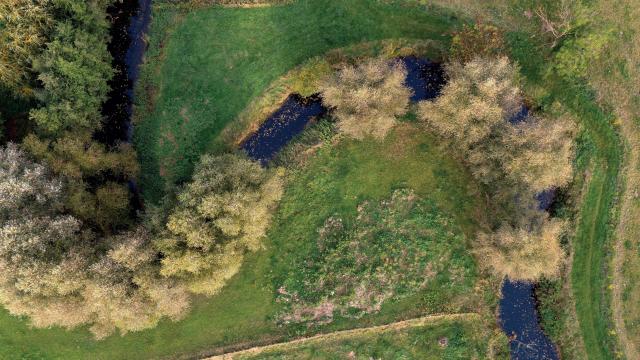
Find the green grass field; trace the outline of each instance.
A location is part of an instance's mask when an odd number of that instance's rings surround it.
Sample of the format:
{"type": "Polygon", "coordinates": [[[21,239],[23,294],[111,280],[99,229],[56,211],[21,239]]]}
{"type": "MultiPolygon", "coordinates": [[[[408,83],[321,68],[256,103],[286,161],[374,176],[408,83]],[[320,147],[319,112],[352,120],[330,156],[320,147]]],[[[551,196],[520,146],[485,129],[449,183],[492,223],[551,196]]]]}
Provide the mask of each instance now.
{"type": "Polygon", "coordinates": [[[223,128],[245,108],[251,99],[260,95],[270,83],[307,59],[350,44],[389,38],[428,38],[447,41],[447,33],[455,22],[448,17],[402,1],[351,0],[347,1],[317,0],[301,0],[291,5],[262,8],[211,8],[183,15],[165,8],[155,11],[151,34],[150,47],[142,88],[149,92],[139,97],[138,111],[145,111],[137,116],[140,121],[136,124],[135,143],[140,157],[142,172],[141,187],[147,200],[156,201],[163,194],[166,185],[189,178],[193,165],[203,151],[212,149],[212,144],[223,128]],[[163,29],[170,30],[170,36],[165,36],[163,29]]]}

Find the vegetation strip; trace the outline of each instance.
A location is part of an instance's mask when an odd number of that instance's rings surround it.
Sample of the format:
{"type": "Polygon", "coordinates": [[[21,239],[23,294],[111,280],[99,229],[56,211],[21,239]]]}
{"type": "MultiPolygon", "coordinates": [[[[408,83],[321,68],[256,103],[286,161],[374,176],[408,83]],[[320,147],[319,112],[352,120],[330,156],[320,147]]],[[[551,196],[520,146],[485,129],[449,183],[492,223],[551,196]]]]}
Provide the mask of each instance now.
{"type": "Polygon", "coordinates": [[[398,330],[423,326],[439,320],[468,320],[475,319],[480,320],[481,316],[476,313],[460,313],[458,314],[443,314],[431,315],[413,319],[401,321],[384,325],[333,332],[334,333],[322,334],[298,339],[287,342],[256,347],[206,358],[206,360],[228,360],[240,355],[254,355],[271,350],[280,350],[299,345],[311,342],[318,342],[331,339],[355,336],[370,333],[382,332],[392,330],[398,330]]]}

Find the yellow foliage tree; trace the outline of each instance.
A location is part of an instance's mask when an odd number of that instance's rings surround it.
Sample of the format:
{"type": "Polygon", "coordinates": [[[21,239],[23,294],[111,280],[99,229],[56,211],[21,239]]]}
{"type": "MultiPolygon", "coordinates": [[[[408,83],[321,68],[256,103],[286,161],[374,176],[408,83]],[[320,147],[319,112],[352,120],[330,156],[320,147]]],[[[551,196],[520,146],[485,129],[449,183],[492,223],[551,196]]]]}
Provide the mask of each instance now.
{"type": "Polygon", "coordinates": [[[29,317],[35,327],[60,326],[70,328],[85,324],[91,324],[90,330],[99,338],[109,335],[117,329],[122,333],[154,327],[162,317],[177,319],[184,315],[189,306],[189,294],[178,280],[160,276],[156,250],[151,245],[149,233],[142,227],[127,233],[99,239],[77,219],[65,214],[63,196],[66,185],[62,180],[51,175],[43,165],[32,162],[20,149],[12,144],[0,150],[0,302],[11,314],[29,317]]]}
{"type": "Polygon", "coordinates": [[[477,240],[479,244],[477,251],[481,264],[491,269],[499,276],[505,276],[513,280],[535,281],[544,276],[549,278],[557,275],[564,256],[564,252],[561,247],[559,239],[563,229],[564,223],[556,219],[546,219],[533,229],[522,227],[516,227],[506,224],[500,227],[496,232],[488,234],[484,233],[479,234],[477,240]]]}
{"type": "Polygon", "coordinates": [[[548,220],[534,201],[535,193],[567,185],[573,173],[571,162],[573,154],[572,137],[575,125],[569,116],[550,118],[529,115],[525,120],[512,125],[510,121],[522,103],[518,81],[518,70],[506,57],[495,58],[476,58],[464,64],[454,62],[447,67],[449,82],[444,86],[441,96],[434,101],[424,101],[419,106],[419,116],[432,131],[449,142],[451,146],[460,152],[475,178],[486,186],[495,205],[494,214],[499,222],[507,221],[490,234],[483,233],[478,235],[479,259],[500,276],[507,276],[514,280],[537,280],[540,276],[555,276],[563,255],[558,239],[563,225],[558,220],[548,220]]]}
{"type": "Polygon", "coordinates": [[[327,106],[334,109],[334,113],[338,121],[338,127],[344,133],[354,138],[361,139],[367,136],[382,138],[396,124],[396,117],[407,113],[411,91],[404,83],[407,73],[402,62],[391,62],[383,57],[367,61],[357,66],[345,66],[322,84],[321,89],[323,101],[327,106]]]}
{"type": "Polygon", "coordinates": [[[175,276],[183,279],[192,292],[210,295],[215,294],[240,268],[246,251],[257,251],[261,246],[261,241],[270,222],[272,210],[282,195],[282,177],[264,169],[257,163],[235,155],[210,156],[205,154],[197,166],[192,181],[185,186],[177,197],[177,205],[168,217],[164,236],[155,243],[163,255],[161,273],[166,276],[175,276]]]}

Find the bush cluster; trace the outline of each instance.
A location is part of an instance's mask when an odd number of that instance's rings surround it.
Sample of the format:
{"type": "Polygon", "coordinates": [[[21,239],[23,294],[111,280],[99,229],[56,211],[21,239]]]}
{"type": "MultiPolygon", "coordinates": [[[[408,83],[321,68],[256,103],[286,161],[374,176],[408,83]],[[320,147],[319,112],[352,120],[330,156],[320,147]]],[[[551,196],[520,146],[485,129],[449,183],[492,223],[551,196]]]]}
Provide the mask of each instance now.
{"type": "Polygon", "coordinates": [[[453,62],[447,68],[449,83],[443,88],[441,97],[432,102],[427,100],[419,105],[419,116],[429,129],[446,140],[460,154],[476,179],[484,185],[491,197],[494,208],[493,234],[479,234],[479,260],[500,275],[506,275],[513,279],[535,280],[544,275],[550,276],[556,273],[562,259],[562,251],[559,242],[562,227],[558,221],[547,219],[534,200],[536,193],[565,186],[571,179],[572,173],[573,141],[574,125],[569,117],[546,118],[530,114],[524,119],[513,118],[522,105],[516,67],[505,58],[476,58],[464,64],[453,62]]]}
{"type": "Polygon", "coordinates": [[[230,277],[237,273],[247,251],[255,251],[261,248],[261,241],[271,220],[271,212],[282,194],[282,180],[280,175],[272,173],[262,168],[258,163],[233,155],[214,156],[204,155],[197,166],[191,182],[184,186],[177,197],[177,203],[169,215],[166,224],[166,230],[156,242],[156,246],[163,253],[161,274],[165,276],[175,276],[183,280],[193,293],[212,295],[218,292],[230,277]]]}

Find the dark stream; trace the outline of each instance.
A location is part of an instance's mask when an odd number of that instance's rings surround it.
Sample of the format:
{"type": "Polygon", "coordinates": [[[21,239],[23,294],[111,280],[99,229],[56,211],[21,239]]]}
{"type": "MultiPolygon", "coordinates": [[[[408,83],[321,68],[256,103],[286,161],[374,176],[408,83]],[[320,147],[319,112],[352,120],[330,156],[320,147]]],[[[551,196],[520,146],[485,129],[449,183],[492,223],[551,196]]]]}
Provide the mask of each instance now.
{"type": "MultiPolygon", "coordinates": [[[[304,130],[311,120],[325,114],[327,110],[322,104],[321,98],[318,94],[308,97],[303,97],[297,94],[291,94],[278,110],[277,109],[241,147],[250,158],[260,162],[264,165],[276,155],[287,143],[304,130]]],[[[438,96],[445,81],[444,72],[440,64],[412,56],[400,58],[407,69],[406,85],[413,90],[412,101],[418,101],[432,99],[438,96]]]]}
{"type": "MultiPolygon", "coordinates": [[[[512,282],[507,279],[503,284],[499,321],[505,334],[509,337],[511,358],[517,360],[559,359],[555,347],[541,329],[537,309],[537,304],[534,294],[534,284],[519,282],[512,282]]],[[[264,165],[293,138],[302,132],[311,120],[324,114],[327,110],[322,106],[321,99],[318,95],[307,98],[292,93],[279,109],[274,112],[262,125],[241,147],[249,157],[260,162],[264,165]]],[[[430,100],[438,96],[446,80],[441,65],[427,60],[411,56],[398,59],[407,67],[406,85],[413,90],[412,101],[430,100]]],[[[551,190],[537,194],[540,210],[547,210],[551,205],[555,197],[555,191],[551,190]]],[[[514,125],[526,120],[530,110],[524,105],[509,121],[514,125]]]]}
{"type": "Polygon", "coordinates": [[[305,98],[297,94],[292,94],[286,100],[281,107],[272,114],[261,126],[258,131],[251,136],[242,146],[242,148],[250,158],[259,161],[264,165],[293,138],[304,130],[311,119],[323,115],[326,111],[322,104],[321,99],[318,95],[305,98]]]}
{"type": "MultiPolygon", "coordinates": [[[[146,46],[144,38],[151,20],[151,0],[125,0],[115,2],[108,10],[111,22],[110,34],[111,39],[108,45],[108,49],[112,56],[112,65],[115,71],[114,77],[109,83],[111,90],[102,108],[103,119],[102,124],[102,129],[95,134],[95,139],[112,147],[122,142],[131,143],[133,134],[132,118],[134,94],[134,86],[139,74],[139,67],[142,62],[146,46]]],[[[134,209],[140,209],[143,205],[136,183],[132,180],[126,180],[133,195],[132,202],[134,209]]]]}
{"type": "Polygon", "coordinates": [[[96,134],[96,138],[105,144],[114,145],[120,142],[130,142],[132,138],[132,130],[131,121],[134,85],[138,77],[138,70],[143,58],[146,47],[144,36],[148,28],[151,18],[151,0],[126,0],[124,1],[116,1],[108,10],[112,23],[110,32],[111,40],[108,45],[108,49],[113,58],[112,65],[115,70],[114,77],[109,83],[111,90],[102,110],[104,117],[102,130],[96,134]]]}

